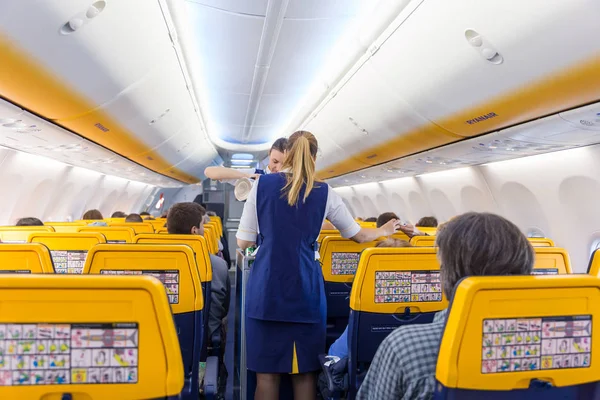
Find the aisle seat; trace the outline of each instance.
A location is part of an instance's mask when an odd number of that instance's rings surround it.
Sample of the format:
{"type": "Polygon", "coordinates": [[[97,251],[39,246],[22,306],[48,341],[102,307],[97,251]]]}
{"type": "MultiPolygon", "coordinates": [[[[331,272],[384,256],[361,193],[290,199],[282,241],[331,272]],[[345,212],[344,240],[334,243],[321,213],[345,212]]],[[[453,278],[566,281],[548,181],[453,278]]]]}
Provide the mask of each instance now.
{"type": "Polygon", "coordinates": [[[133,228],[126,226],[111,226],[107,227],[103,226],[84,226],[77,228],[77,232],[85,233],[88,232],[95,232],[104,235],[106,239],[106,243],[133,243],[133,239],[135,236],[135,232],[133,228]]]}
{"type": "Polygon", "coordinates": [[[148,277],[37,275],[2,275],[0,279],[0,347],[4,350],[0,372],[0,399],[84,399],[88,400],[111,399],[130,400],[139,399],[176,399],[183,387],[183,365],[176,332],[164,287],[155,279],[148,277]],[[21,338],[18,346],[13,345],[15,336],[21,338]]]}
{"type": "Polygon", "coordinates": [[[154,233],[154,230],[153,225],[147,222],[129,223],[112,223],[112,222],[108,224],[111,227],[130,227],[134,230],[136,234],[149,233],[154,233]]]}
{"type": "Polygon", "coordinates": [[[217,216],[209,216],[210,220],[216,222],[218,226],[219,230],[219,237],[223,237],[223,226],[221,218],[217,216]]]}
{"type": "Polygon", "coordinates": [[[440,277],[440,268],[435,249],[422,247],[404,248],[380,248],[365,249],[361,255],[350,298],[350,315],[348,329],[349,358],[348,362],[349,376],[349,399],[354,399],[367,369],[382,341],[395,329],[402,325],[431,323],[436,313],[448,307],[448,302],[441,288],[440,277]]]}
{"type": "Polygon", "coordinates": [[[37,232],[56,232],[52,226],[0,226],[0,240],[4,243],[26,243],[30,234],[37,232]]]}
{"type": "Polygon", "coordinates": [[[214,227],[212,226],[206,226],[205,224],[204,229],[204,237],[206,238],[208,246],[209,252],[216,255],[218,252],[218,245],[216,235],[216,231],[214,227]]]}
{"type": "Polygon", "coordinates": [[[44,224],[47,226],[51,226],[54,230],[55,232],[64,233],[76,233],[78,228],[87,225],[83,222],[45,222],[44,224]]]}
{"type": "MultiPolygon", "coordinates": [[[[200,278],[193,251],[189,246],[182,244],[131,244],[127,245],[113,244],[101,244],[94,247],[89,253],[84,269],[84,274],[119,275],[148,275],[156,277],[165,285],[177,328],[185,372],[185,382],[182,394],[185,399],[196,399],[198,395],[198,375],[201,351],[204,345],[203,340],[203,316],[204,304],[200,278]]],[[[204,378],[212,385],[217,380],[215,376],[204,378]]]]}
{"type": "Polygon", "coordinates": [[[168,230],[167,227],[162,227],[164,228],[158,228],[155,233],[160,234],[168,234],[168,230]]]}
{"type": "Polygon", "coordinates": [[[34,274],[43,273],[54,274],[54,269],[50,252],[46,246],[40,243],[22,243],[16,244],[0,243],[0,274],[10,274],[14,273],[21,274],[34,274]]]}
{"type": "Polygon", "coordinates": [[[98,244],[106,243],[106,239],[102,234],[94,232],[78,233],[35,232],[29,235],[28,243],[42,243],[49,249],[52,257],[55,273],[60,274],[82,274],[87,255],[91,248],[98,244]]]}
{"type": "Polygon", "coordinates": [[[357,243],[339,236],[328,236],[324,238],[319,251],[323,277],[327,304],[327,345],[337,339],[345,329],[347,325],[350,312],[349,302],[352,285],[361,254],[364,249],[375,246],[376,242],[357,243]]]}
{"type": "Polygon", "coordinates": [[[569,256],[566,250],[562,248],[552,247],[534,247],[535,255],[536,255],[533,274],[536,275],[572,274],[572,270],[569,256]]]}
{"type": "Polygon", "coordinates": [[[566,275],[562,276],[518,276],[470,277],[461,281],[454,293],[440,346],[436,372],[437,381],[435,398],[439,400],[504,399],[518,400],[543,399],[597,399],[600,388],[600,330],[591,326],[600,320],[600,279],[585,275],[566,275]]]}

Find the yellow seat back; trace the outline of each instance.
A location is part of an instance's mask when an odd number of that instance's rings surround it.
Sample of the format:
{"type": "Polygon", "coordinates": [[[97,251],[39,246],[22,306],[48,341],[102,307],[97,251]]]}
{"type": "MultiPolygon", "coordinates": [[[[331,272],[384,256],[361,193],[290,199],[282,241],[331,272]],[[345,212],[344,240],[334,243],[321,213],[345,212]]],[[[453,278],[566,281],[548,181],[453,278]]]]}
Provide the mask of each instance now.
{"type": "Polygon", "coordinates": [[[200,276],[200,280],[203,282],[208,282],[212,281],[212,268],[210,260],[207,242],[203,236],[199,235],[191,235],[171,234],[167,235],[161,234],[141,234],[134,237],[134,243],[147,244],[182,244],[190,246],[194,253],[196,262],[200,276]]]}
{"type": "Polygon", "coordinates": [[[59,399],[69,392],[76,399],[120,399],[163,398],[180,394],[184,384],[184,370],[176,331],[164,288],[157,280],[149,277],[82,276],[48,275],[9,275],[0,277],[0,345],[3,350],[0,372],[0,399],[59,399]]]}
{"type": "Polygon", "coordinates": [[[208,245],[209,250],[211,254],[217,254],[218,252],[218,240],[216,237],[216,230],[213,226],[209,226],[205,225],[204,228],[204,237],[206,238],[208,245]]]}
{"type": "Polygon", "coordinates": [[[350,300],[350,308],[355,311],[390,314],[403,313],[407,306],[412,312],[434,312],[442,310],[447,307],[448,302],[442,290],[439,275],[440,268],[435,249],[423,247],[391,248],[366,248],[361,255],[352,290],[350,300]]]}
{"type": "Polygon", "coordinates": [[[218,236],[222,238],[224,233],[222,221],[220,217],[216,216],[209,216],[210,220],[216,222],[218,227],[218,236]]]}
{"type": "Polygon", "coordinates": [[[54,228],[50,226],[0,226],[0,240],[4,243],[26,243],[28,238],[31,233],[38,232],[54,232],[54,228]]]}
{"type": "Polygon", "coordinates": [[[555,245],[554,241],[548,238],[528,238],[529,241],[533,247],[554,247],[555,245]]]}
{"type": "Polygon", "coordinates": [[[364,249],[375,246],[376,242],[357,243],[339,236],[326,236],[320,246],[319,252],[323,276],[326,282],[352,283],[357,269],[361,253],[364,249]]]}
{"type": "Polygon", "coordinates": [[[437,228],[431,227],[422,227],[416,226],[415,228],[419,231],[423,233],[425,233],[430,236],[435,236],[437,232],[437,228]]]}
{"type": "Polygon", "coordinates": [[[168,230],[167,227],[162,227],[164,228],[160,228],[156,230],[156,233],[159,234],[168,234],[168,230]]]}
{"type": "Polygon", "coordinates": [[[83,222],[45,222],[46,227],[47,226],[51,226],[54,230],[55,232],[64,233],[75,233],[79,227],[87,225],[83,222]]]}
{"type": "MultiPolygon", "coordinates": [[[[527,389],[533,379],[548,381],[557,388],[598,381],[600,374],[600,329],[591,326],[600,320],[600,279],[585,275],[564,275],[560,276],[515,276],[471,277],[461,281],[455,292],[442,339],[437,363],[436,376],[440,389],[450,391],[458,389],[478,391],[471,393],[472,398],[485,398],[485,392],[493,390],[504,391],[509,399],[513,389],[527,389]]],[[[540,392],[521,398],[560,398],[552,395],[553,388],[540,392]]]]}
{"type": "Polygon", "coordinates": [[[71,273],[78,274],[82,273],[86,257],[90,249],[97,244],[106,243],[105,237],[101,234],[97,233],[70,233],[40,232],[38,233],[33,233],[28,237],[28,242],[33,243],[42,243],[49,249],[52,257],[55,272],[61,274],[71,273]]]}
{"type": "Polygon", "coordinates": [[[8,244],[0,244],[0,274],[15,273],[54,273],[53,265],[50,252],[46,246],[40,243],[30,243],[8,244]]]}
{"type": "Polygon", "coordinates": [[[203,301],[200,278],[193,251],[189,246],[181,244],[173,245],[162,244],[158,245],[144,244],[131,244],[127,245],[111,244],[101,244],[93,247],[90,251],[84,267],[84,274],[121,275],[148,275],[153,276],[163,282],[167,290],[168,298],[174,313],[183,313],[203,310],[203,301]]]}
{"type": "Polygon", "coordinates": [[[536,255],[533,274],[538,275],[572,274],[572,270],[569,256],[565,249],[554,247],[534,247],[535,255],[536,255]]]}
{"type": "Polygon", "coordinates": [[[330,236],[337,236],[341,237],[341,233],[337,230],[321,230],[318,237],[317,242],[321,245],[322,242],[325,237],[330,236]]]}
{"type": "Polygon", "coordinates": [[[133,229],[136,234],[149,233],[154,233],[154,230],[153,225],[147,222],[135,223],[114,223],[112,222],[107,224],[111,227],[129,227],[133,229]]]}
{"type": "Polygon", "coordinates": [[[135,236],[135,232],[133,228],[126,226],[111,226],[107,227],[99,226],[85,226],[81,227],[77,227],[77,232],[85,233],[89,232],[93,232],[102,234],[106,239],[106,243],[133,243],[133,239],[135,236]]]}
{"type": "Polygon", "coordinates": [[[436,236],[415,236],[410,239],[410,241],[411,245],[417,247],[434,247],[435,245],[436,236]]]}
{"type": "Polygon", "coordinates": [[[166,218],[157,218],[159,219],[149,220],[144,220],[145,223],[149,223],[154,227],[152,228],[156,231],[157,229],[165,227],[166,223],[166,218]]]}

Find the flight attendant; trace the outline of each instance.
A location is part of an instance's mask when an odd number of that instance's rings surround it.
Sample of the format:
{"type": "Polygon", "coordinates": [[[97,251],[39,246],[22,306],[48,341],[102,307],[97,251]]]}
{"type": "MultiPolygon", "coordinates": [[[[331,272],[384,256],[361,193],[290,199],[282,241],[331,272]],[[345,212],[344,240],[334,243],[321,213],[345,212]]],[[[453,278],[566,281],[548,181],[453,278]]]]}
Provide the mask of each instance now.
{"type": "Polygon", "coordinates": [[[342,236],[358,242],[365,242],[393,234],[399,226],[400,221],[392,220],[380,228],[373,229],[361,228],[354,220],[339,196],[325,183],[317,182],[315,176],[315,163],[318,147],[317,140],[310,132],[297,131],[289,139],[283,167],[280,173],[261,176],[253,187],[245,204],[237,235],[239,248],[245,249],[256,243],[259,236],[262,240],[247,282],[246,317],[247,368],[257,374],[256,400],[277,400],[279,393],[280,374],[291,374],[295,400],[316,399],[316,381],[314,372],[320,369],[318,354],[325,352],[326,321],[326,301],[320,264],[315,259],[316,242],[323,223],[326,218],[339,230],[342,236]]]}
{"type": "Polygon", "coordinates": [[[266,171],[251,168],[249,169],[237,169],[222,167],[207,167],[204,172],[208,178],[221,181],[235,185],[238,179],[249,178],[255,178],[266,173],[275,173],[279,172],[283,163],[287,140],[286,138],[279,138],[274,142],[269,151],[269,162],[266,171]]]}

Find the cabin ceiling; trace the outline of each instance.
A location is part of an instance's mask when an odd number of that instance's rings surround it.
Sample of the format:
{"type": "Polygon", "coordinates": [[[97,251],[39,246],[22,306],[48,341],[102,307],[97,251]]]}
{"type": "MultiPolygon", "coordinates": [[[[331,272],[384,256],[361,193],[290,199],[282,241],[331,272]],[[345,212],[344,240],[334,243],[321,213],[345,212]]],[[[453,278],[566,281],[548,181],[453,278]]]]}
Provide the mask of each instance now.
{"type": "Polygon", "coordinates": [[[318,162],[320,176],[337,185],[396,177],[402,170],[425,172],[501,158],[527,155],[598,143],[600,139],[594,132],[599,110],[593,105],[600,100],[600,41],[600,2],[593,0],[512,0],[489,2],[430,0],[63,0],[31,4],[25,1],[0,1],[0,96],[6,109],[15,105],[18,124],[45,126],[41,132],[0,123],[0,145],[63,160],[94,165],[94,160],[120,159],[124,163],[112,166],[112,173],[123,175],[131,168],[153,178],[181,184],[199,182],[206,166],[228,162],[237,152],[249,153],[262,160],[273,140],[301,128],[314,132],[320,143],[318,162]],[[59,134],[64,146],[82,146],[102,152],[101,157],[90,151],[76,155],[52,147],[59,134]]]}

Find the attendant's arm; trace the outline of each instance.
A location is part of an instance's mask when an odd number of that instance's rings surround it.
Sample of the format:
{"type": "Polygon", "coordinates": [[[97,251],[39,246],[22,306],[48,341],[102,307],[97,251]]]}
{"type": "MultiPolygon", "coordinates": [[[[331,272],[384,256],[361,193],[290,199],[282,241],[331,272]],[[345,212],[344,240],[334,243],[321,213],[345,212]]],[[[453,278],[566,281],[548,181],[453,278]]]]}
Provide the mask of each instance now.
{"type": "Polygon", "coordinates": [[[256,205],[256,199],[257,189],[260,179],[252,186],[252,188],[244,205],[244,207],[236,235],[238,247],[245,250],[255,244],[258,232],[258,223],[256,205]]]}
{"type": "Polygon", "coordinates": [[[384,225],[379,228],[361,228],[359,232],[350,238],[352,240],[359,243],[363,243],[373,241],[378,238],[392,235],[401,227],[400,220],[394,219],[389,221],[384,225]]]}
{"type": "Polygon", "coordinates": [[[246,170],[241,170],[223,167],[207,167],[204,172],[207,177],[214,180],[235,180],[245,178],[252,178],[257,175],[253,173],[250,173],[246,170]]]}

